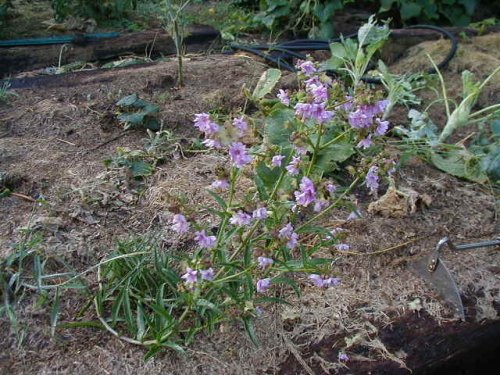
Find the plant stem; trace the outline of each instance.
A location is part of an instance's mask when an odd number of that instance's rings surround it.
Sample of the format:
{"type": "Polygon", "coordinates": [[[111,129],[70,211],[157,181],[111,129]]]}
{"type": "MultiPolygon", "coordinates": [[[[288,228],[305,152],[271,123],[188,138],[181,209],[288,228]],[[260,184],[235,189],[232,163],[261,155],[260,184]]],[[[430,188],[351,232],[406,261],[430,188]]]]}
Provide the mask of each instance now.
{"type": "Polygon", "coordinates": [[[349,133],[351,129],[348,130],[342,133],[333,139],[320,146],[320,150],[321,150],[329,146],[334,143],[340,139],[345,135],[349,133]]]}
{"type": "Polygon", "coordinates": [[[306,176],[309,176],[316,161],[318,153],[320,150],[320,145],[323,129],[323,124],[320,124],[317,134],[317,138],[316,143],[313,147],[313,154],[310,161],[306,174],[306,176]]]}
{"type": "Polygon", "coordinates": [[[322,217],[327,213],[329,212],[353,189],[359,181],[361,177],[357,177],[343,193],[338,197],[336,201],[303,224],[296,229],[297,232],[322,217]]]}

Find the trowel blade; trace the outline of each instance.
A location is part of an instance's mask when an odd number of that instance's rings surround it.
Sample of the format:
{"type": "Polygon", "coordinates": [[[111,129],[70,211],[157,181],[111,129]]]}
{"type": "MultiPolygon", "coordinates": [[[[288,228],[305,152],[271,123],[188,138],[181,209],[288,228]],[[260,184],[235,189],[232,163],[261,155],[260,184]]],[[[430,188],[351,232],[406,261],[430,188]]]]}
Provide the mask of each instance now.
{"type": "Polygon", "coordinates": [[[428,266],[428,259],[424,258],[413,262],[410,265],[410,269],[429,283],[439,293],[441,297],[453,307],[455,314],[465,321],[465,316],[463,304],[456,284],[448,269],[442,259],[439,259],[435,271],[429,273],[428,266]]]}

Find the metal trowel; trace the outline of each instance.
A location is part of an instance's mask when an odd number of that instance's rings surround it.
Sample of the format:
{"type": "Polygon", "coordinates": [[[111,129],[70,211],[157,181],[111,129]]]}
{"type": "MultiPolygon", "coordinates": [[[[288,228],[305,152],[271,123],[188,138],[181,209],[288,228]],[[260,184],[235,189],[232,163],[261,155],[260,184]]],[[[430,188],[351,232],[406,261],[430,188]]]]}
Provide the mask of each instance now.
{"type": "Polygon", "coordinates": [[[465,321],[465,316],[463,304],[456,284],[444,262],[440,257],[442,249],[445,245],[453,251],[458,251],[486,247],[500,246],[500,237],[493,240],[476,243],[458,245],[454,245],[448,237],[443,237],[438,243],[434,251],[429,256],[417,261],[411,263],[410,268],[413,272],[427,281],[435,288],[442,298],[452,306],[456,315],[465,321]]]}

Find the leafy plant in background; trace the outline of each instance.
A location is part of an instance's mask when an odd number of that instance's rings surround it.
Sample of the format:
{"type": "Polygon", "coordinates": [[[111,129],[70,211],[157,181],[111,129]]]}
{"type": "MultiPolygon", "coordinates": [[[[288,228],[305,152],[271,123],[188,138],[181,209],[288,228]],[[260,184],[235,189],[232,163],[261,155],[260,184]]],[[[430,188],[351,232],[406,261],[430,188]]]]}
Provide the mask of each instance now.
{"type": "Polygon", "coordinates": [[[373,16],[358,30],[358,41],[351,39],[342,39],[341,42],[337,42],[330,44],[331,58],[324,63],[323,68],[336,71],[345,72],[350,76],[354,86],[356,88],[365,74],[374,54],[379,50],[388,39],[390,32],[387,23],[382,26],[377,26],[373,16]]]}
{"type": "Polygon", "coordinates": [[[86,18],[93,18],[97,20],[118,19],[125,17],[128,13],[136,8],[138,0],[105,0],[101,1],[89,0],[50,0],[55,13],[55,19],[58,21],[62,21],[69,16],[80,16],[86,18]]]}
{"type": "Polygon", "coordinates": [[[190,0],[184,0],[180,1],[172,0],[164,0],[162,8],[163,13],[165,16],[165,28],[173,38],[176,49],[176,53],[178,64],[178,78],[177,82],[179,86],[184,86],[183,71],[183,43],[185,31],[184,29],[186,21],[186,19],[183,14],[185,8],[190,2],[190,0]]]}
{"type": "Polygon", "coordinates": [[[12,1],[10,0],[0,0],[0,30],[3,28],[5,20],[7,17],[7,15],[8,9],[13,7],[12,1]]]}
{"type": "Polygon", "coordinates": [[[133,128],[146,128],[152,130],[160,130],[160,124],[156,116],[160,108],[155,104],[146,101],[139,98],[137,94],[133,92],[133,94],[126,96],[119,100],[116,104],[121,110],[117,117],[120,122],[124,125],[124,129],[127,130],[133,128]]]}
{"type": "Polygon", "coordinates": [[[498,122],[494,120],[500,118],[500,104],[495,104],[474,112],[473,109],[482,90],[500,70],[498,66],[483,82],[474,81],[473,74],[467,70],[462,73],[463,90],[462,95],[462,101],[456,105],[452,112],[450,106],[451,100],[449,99],[443,77],[434,62],[431,61],[440,79],[442,98],[445,107],[447,120],[443,130],[439,133],[436,127],[426,113],[421,113],[415,110],[410,111],[409,115],[411,119],[410,129],[398,128],[399,132],[403,134],[411,141],[425,141],[430,148],[426,149],[433,164],[440,169],[455,176],[482,183],[488,182],[488,176],[498,181],[498,168],[500,156],[498,122]],[[464,144],[449,145],[444,142],[457,130],[465,126],[470,126],[476,124],[491,124],[491,137],[488,137],[484,127],[470,148],[466,148],[464,144]]]}
{"type": "Polygon", "coordinates": [[[13,96],[17,96],[19,95],[11,90],[10,89],[11,85],[8,79],[0,82],[0,103],[6,103],[9,99],[9,98],[13,96]]]}
{"type": "Polygon", "coordinates": [[[403,22],[414,20],[421,22],[442,23],[443,20],[452,25],[459,26],[467,26],[470,22],[477,5],[477,0],[386,0],[379,0],[380,6],[379,12],[385,12],[395,8],[399,13],[403,22]]]}

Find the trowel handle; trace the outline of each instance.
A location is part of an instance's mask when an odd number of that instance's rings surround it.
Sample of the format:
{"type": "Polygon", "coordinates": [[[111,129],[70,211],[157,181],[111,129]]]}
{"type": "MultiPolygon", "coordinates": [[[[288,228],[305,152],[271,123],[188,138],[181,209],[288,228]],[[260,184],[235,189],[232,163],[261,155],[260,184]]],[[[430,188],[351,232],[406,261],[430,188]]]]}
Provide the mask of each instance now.
{"type": "Polygon", "coordinates": [[[468,244],[454,245],[450,242],[448,242],[449,247],[453,250],[465,250],[477,248],[488,247],[496,246],[500,246],[500,238],[497,238],[497,239],[486,241],[475,243],[468,244]]]}

